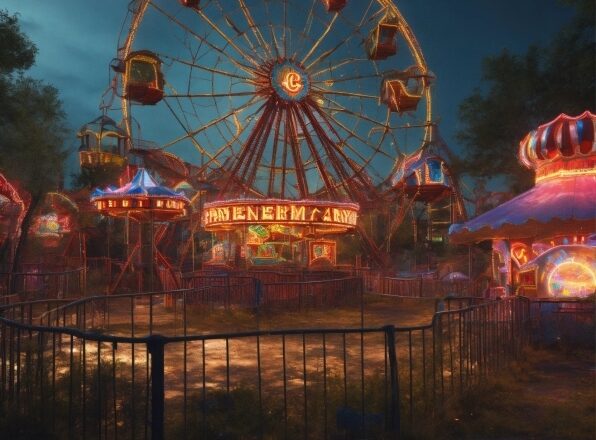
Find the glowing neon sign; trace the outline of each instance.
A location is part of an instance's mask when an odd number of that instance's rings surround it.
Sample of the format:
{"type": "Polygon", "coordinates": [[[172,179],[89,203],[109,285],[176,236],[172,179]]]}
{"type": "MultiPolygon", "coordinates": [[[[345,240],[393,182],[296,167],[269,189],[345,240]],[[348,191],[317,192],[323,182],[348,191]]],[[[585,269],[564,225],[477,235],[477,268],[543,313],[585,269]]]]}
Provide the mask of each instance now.
{"type": "Polygon", "coordinates": [[[281,82],[282,87],[290,94],[298,94],[302,90],[304,86],[302,82],[302,79],[299,73],[288,67],[282,74],[283,78],[281,82]]]}
{"type": "Polygon", "coordinates": [[[311,201],[295,201],[275,199],[259,200],[240,199],[238,200],[219,201],[205,204],[203,216],[203,224],[207,230],[229,229],[239,225],[266,225],[277,224],[299,226],[316,226],[337,229],[339,232],[354,228],[357,224],[359,208],[358,204],[333,202],[311,201]]]}
{"type": "Polygon", "coordinates": [[[272,67],[270,80],[272,88],[281,99],[292,102],[300,101],[308,95],[310,87],[309,77],[306,71],[299,65],[288,60],[286,60],[276,64],[272,67]]]}
{"type": "Polygon", "coordinates": [[[515,243],[511,245],[511,256],[516,263],[521,266],[525,264],[529,261],[532,256],[531,254],[532,252],[530,248],[526,245],[522,243],[515,243]]]}

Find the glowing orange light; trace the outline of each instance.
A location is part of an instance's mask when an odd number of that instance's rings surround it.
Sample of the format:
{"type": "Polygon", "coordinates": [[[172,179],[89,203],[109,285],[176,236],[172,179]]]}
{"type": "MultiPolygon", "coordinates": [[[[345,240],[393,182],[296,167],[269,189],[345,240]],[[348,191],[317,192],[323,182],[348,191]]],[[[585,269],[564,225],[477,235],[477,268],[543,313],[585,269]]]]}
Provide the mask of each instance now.
{"type": "Polygon", "coordinates": [[[291,69],[287,69],[283,76],[283,81],[282,79],[281,84],[286,91],[291,94],[298,94],[304,87],[301,76],[295,71],[291,69]]]}
{"type": "Polygon", "coordinates": [[[521,266],[527,263],[531,257],[529,247],[522,243],[514,243],[511,247],[511,255],[514,260],[521,266]]]}

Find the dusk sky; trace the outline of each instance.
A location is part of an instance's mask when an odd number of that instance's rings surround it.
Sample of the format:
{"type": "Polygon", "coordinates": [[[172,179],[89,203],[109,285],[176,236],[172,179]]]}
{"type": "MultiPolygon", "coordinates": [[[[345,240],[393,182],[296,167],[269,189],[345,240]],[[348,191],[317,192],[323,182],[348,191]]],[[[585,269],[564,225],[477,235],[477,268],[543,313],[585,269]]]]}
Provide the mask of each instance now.
{"type": "MultiPolygon", "coordinates": [[[[415,33],[431,69],[437,77],[433,93],[435,105],[434,116],[440,124],[441,131],[453,150],[458,151],[455,135],[458,127],[457,112],[459,103],[480,84],[481,62],[484,57],[495,54],[506,48],[517,53],[523,53],[530,44],[545,44],[557,30],[569,20],[573,11],[556,0],[502,0],[497,2],[484,0],[429,0],[425,1],[401,0],[397,4],[415,33]]],[[[67,0],[40,1],[2,0],[0,6],[12,13],[19,13],[22,27],[39,48],[37,63],[29,73],[57,87],[63,100],[69,124],[73,130],[71,169],[75,169],[76,158],[73,148],[78,144],[73,133],[79,126],[97,116],[100,98],[108,84],[108,63],[115,56],[118,36],[127,10],[128,1],[106,0],[98,2],[67,0]]]]}

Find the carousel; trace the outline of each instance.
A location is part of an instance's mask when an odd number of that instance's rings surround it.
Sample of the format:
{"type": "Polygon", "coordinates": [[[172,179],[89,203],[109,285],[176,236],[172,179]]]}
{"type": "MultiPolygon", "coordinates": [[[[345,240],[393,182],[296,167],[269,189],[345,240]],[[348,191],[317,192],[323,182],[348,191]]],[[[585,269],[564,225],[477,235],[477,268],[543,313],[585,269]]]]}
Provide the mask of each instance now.
{"type": "Polygon", "coordinates": [[[519,157],[521,164],[535,172],[535,186],[528,191],[489,211],[465,223],[453,225],[450,231],[450,240],[455,243],[472,243],[488,240],[493,240],[493,276],[504,294],[521,294],[532,297],[585,297],[596,293],[596,115],[586,112],[576,118],[562,114],[552,121],[529,133],[520,144],[519,157]]]}
{"type": "Polygon", "coordinates": [[[95,189],[91,195],[91,199],[99,213],[112,217],[125,218],[127,225],[127,254],[126,259],[119,274],[109,287],[109,293],[113,293],[119,286],[125,274],[129,271],[136,273],[138,280],[139,291],[144,288],[155,289],[155,276],[156,274],[163,289],[179,287],[178,280],[171,265],[160,251],[158,245],[163,238],[170,221],[185,214],[190,201],[182,194],[160,185],[155,180],[145,169],[140,168],[132,180],[120,188],[110,187],[103,189],[95,189]],[[137,225],[133,230],[132,225],[137,225]]]}

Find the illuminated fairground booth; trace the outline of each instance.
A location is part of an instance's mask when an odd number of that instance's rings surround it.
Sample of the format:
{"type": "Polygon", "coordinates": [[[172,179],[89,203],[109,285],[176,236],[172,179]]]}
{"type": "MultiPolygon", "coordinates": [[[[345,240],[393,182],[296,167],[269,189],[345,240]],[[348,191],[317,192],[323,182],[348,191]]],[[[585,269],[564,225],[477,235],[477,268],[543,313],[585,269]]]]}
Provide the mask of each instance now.
{"type": "Polygon", "coordinates": [[[584,297],[596,292],[596,157],[596,115],[586,112],[575,118],[562,114],[553,121],[529,133],[520,144],[519,159],[524,166],[536,172],[535,186],[528,191],[464,224],[453,225],[450,235],[452,242],[467,243],[493,239],[493,276],[505,292],[535,297],[584,297]]]}
{"type": "Polygon", "coordinates": [[[44,262],[47,266],[62,270],[69,268],[79,267],[84,263],[83,246],[78,224],[79,208],[69,195],[58,192],[48,192],[32,221],[29,233],[33,239],[27,249],[27,262],[39,263],[41,254],[46,258],[44,262]],[[44,252],[39,252],[40,247],[44,252]]]}
{"type": "Polygon", "coordinates": [[[220,241],[212,247],[211,260],[213,264],[234,262],[243,263],[249,266],[277,266],[285,264],[314,267],[330,267],[336,265],[336,241],[325,237],[332,235],[342,234],[354,229],[357,223],[359,208],[358,204],[307,200],[299,201],[276,199],[233,199],[222,201],[218,201],[205,204],[203,215],[203,224],[208,231],[215,232],[220,241]]]}

